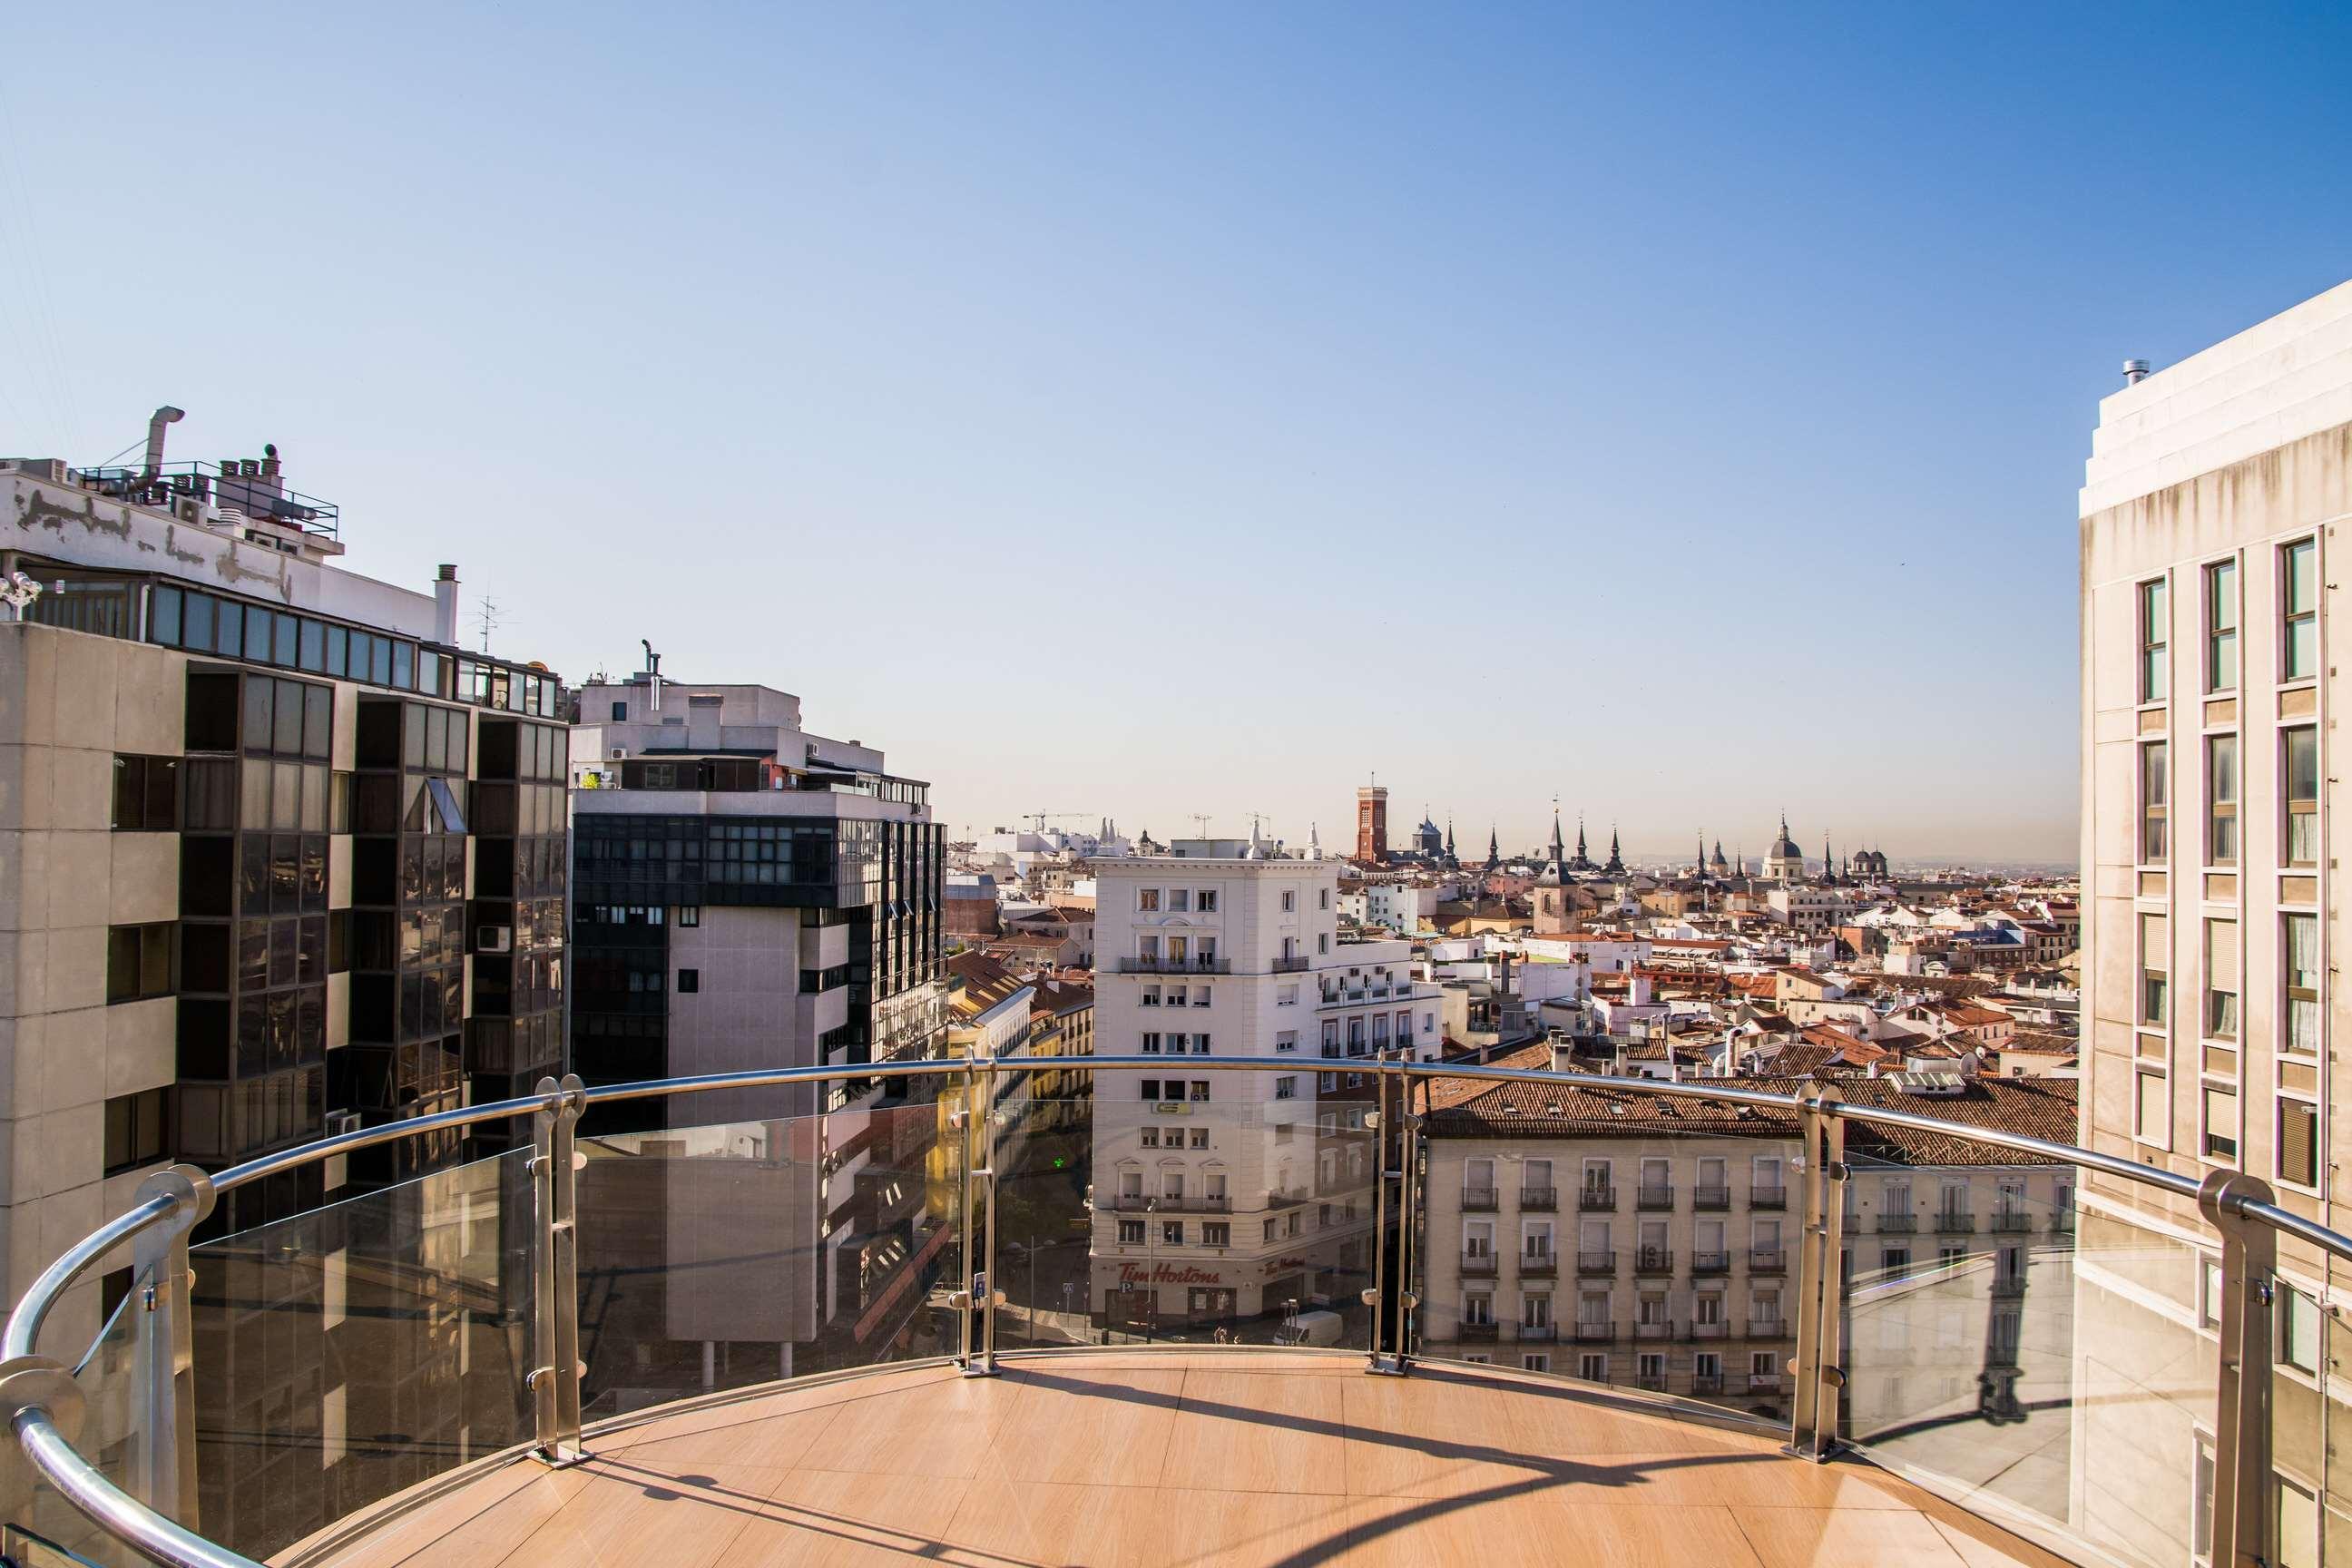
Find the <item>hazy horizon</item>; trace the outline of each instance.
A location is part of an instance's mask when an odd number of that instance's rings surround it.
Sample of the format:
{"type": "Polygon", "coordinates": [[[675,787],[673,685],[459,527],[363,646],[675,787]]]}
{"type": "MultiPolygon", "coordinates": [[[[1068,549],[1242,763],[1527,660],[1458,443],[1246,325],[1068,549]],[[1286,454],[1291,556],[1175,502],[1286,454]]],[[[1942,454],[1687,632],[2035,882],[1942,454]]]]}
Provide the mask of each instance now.
{"type": "Polygon", "coordinates": [[[1798,843],[1920,858],[2071,862],[2076,852],[2076,490],[2097,409],[2127,354],[2167,363],[2342,280],[2352,264],[2352,205],[2339,201],[2352,16],[1846,11],[1803,27],[1780,12],[1338,7],[507,10],[91,6],[27,13],[0,97],[0,346],[21,368],[0,390],[0,454],[101,461],[175,403],[174,458],[282,451],[294,486],[341,503],[352,569],[423,588],[441,560],[505,612],[493,646],[577,677],[634,668],[645,637],[680,679],[759,681],[800,694],[811,730],[882,746],[958,836],[1043,809],[1172,837],[1207,812],[1216,831],[1349,843],[1354,788],[1378,773],[1397,841],[1428,807],[1467,850],[1541,843],[1551,802],[1654,856],[1704,835],[1758,859],[1786,810],[1798,843]],[[135,52],[160,70],[134,91],[97,71],[135,52]]]}

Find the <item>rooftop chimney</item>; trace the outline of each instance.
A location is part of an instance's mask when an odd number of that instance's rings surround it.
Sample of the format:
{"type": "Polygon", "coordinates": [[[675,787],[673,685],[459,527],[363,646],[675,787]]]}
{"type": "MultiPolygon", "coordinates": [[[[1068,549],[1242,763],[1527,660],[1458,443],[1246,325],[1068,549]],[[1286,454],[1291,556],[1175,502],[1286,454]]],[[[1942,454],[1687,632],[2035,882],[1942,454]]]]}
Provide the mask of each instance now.
{"type": "Polygon", "coordinates": [[[435,641],[446,647],[457,647],[458,625],[458,586],[457,569],[455,563],[440,563],[435,585],[436,612],[435,641]]]}
{"type": "Polygon", "coordinates": [[[2135,384],[2150,374],[2150,363],[2147,360],[2136,358],[2124,361],[2123,373],[2126,385],[2135,384]]]}
{"type": "Polygon", "coordinates": [[[156,409],[151,418],[142,468],[142,477],[151,480],[160,474],[165,444],[165,426],[184,418],[184,411],[174,406],[165,405],[156,409]]]}

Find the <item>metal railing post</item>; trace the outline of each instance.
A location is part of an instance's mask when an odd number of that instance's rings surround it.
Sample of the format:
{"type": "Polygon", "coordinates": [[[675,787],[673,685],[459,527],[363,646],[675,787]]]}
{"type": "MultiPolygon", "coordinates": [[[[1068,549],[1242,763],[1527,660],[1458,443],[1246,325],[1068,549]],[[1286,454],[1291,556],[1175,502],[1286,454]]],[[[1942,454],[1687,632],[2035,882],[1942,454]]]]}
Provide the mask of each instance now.
{"type": "Polygon", "coordinates": [[[1382,1348],[1382,1332],[1385,1317],[1389,1176],[1387,1142],[1390,1119],[1388,1109],[1391,1074],[1380,1069],[1385,1062],[1375,1061],[1376,1108],[1369,1119],[1374,1138],[1375,1205],[1375,1258],[1370,1282],[1360,1296],[1370,1310],[1369,1348],[1366,1372],[1396,1376],[1402,1369],[1386,1361],[1382,1348]]]}
{"type": "MultiPolygon", "coordinates": [[[[1420,1300],[1413,1270],[1416,1255],[1416,1234],[1420,1210],[1419,1193],[1418,1145],[1421,1120],[1410,1109],[1399,1111],[1402,1148],[1399,1242],[1400,1262],[1393,1369],[1400,1376],[1410,1373],[1412,1345],[1411,1328],[1420,1300]]],[[[1401,1100],[1410,1099],[1411,1080],[1406,1079],[1401,1088],[1401,1100]]]]}
{"type": "Polygon", "coordinates": [[[129,1458],[129,1489],[152,1510],[194,1531],[197,1526],[196,1449],[188,1235],[213,1211],[216,1197],[210,1176],[192,1165],[173,1165],[145,1179],[137,1189],[137,1202],[170,1195],[175,1204],[170,1218],[140,1233],[132,1241],[133,1298],[124,1308],[135,1317],[137,1418],[133,1421],[129,1458]]]}
{"type": "Polygon", "coordinates": [[[1844,1174],[1842,1122],[1822,1108],[1837,1099],[1834,1089],[1812,1089],[1803,1095],[1800,1121],[1804,1198],[1797,1296],[1796,1353],[1786,1368],[1792,1380],[1790,1438],[1786,1452],[1819,1462],[1830,1457],[1836,1444],[1838,1403],[1844,1378],[1839,1364],[1841,1287],[1839,1277],[1844,1174]]]}
{"type": "Polygon", "coordinates": [[[2202,1182],[2198,1199],[2200,1209],[2222,1237],[2222,1248],[2211,1562],[2235,1568],[2260,1568],[2275,1562],[2271,1456],[2273,1314],[2275,1310],[2276,1235],[2268,1225],[2246,1218],[2229,1206],[2234,1200],[2273,1201],[2269,1184],[2242,1173],[2215,1171],[2202,1182]]]}
{"type": "Polygon", "coordinates": [[[541,1079],[537,1090],[545,1098],[534,1118],[533,1187],[535,1217],[534,1366],[528,1382],[534,1397],[537,1458],[553,1467],[573,1466],[588,1457],[582,1447],[582,1382],[585,1369],[580,1359],[577,1257],[577,1173],[586,1161],[576,1148],[575,1129],[584,1107],[583,1084],[575,1074],[541,1079]]]}
{"type": "Polygon", "coordinates": [[[996,1375],[997,1307],[1005,1300],[998,1272],[997,1175],[995,1127],[996,1070],[992,1057],[979,1079],[983,1098],[977,1113],[980,1118],[982,1163],[979,1175],[984,1183],[984,1219],[982,1236],[982,1262],[978,1307],[981,1313],[981,1375],[996,1375]]]}

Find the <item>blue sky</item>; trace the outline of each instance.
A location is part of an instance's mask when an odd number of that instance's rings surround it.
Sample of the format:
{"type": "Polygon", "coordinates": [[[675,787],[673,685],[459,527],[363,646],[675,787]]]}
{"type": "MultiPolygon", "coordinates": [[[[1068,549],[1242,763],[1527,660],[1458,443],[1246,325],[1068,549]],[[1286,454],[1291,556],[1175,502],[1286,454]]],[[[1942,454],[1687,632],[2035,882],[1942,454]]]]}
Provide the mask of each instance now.
{"type": "Polygon", "coordinates": [[[762,680],[801,693],[811,728],[885,746],[959,830],[1044,808],[1176,831],[1189,814],[1338,839],[1368,772],[1477,841],[1536,842],[1552,795],[1639,849],[1675,849],[1700,829],[1759,854],[1784,806],[1799,837],[1917,854],[2072,858],[2076,751],[2074,495],[2099,398],[2127,355],[2176,360],[2351,275],[2352,14],[2318,9],[1346,6],[513,6],[477,13],[438,8],[47,6],[16,19],[0,110],[0,450],[96,461],[137,437],[158,402],[185,406],[177,456],[282,447],[296,485],[341,502],[354,568],[421,585],[444,558],[506,611],[495,647],[574,673],[631,667],[646,636],[684,678],[762,680]]]}

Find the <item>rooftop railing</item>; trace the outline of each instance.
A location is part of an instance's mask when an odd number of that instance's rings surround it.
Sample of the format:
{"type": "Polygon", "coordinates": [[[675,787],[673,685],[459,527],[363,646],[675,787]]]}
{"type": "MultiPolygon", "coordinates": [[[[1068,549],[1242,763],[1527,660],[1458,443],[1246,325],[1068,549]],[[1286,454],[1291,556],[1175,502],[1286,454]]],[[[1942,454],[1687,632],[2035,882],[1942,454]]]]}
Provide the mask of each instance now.
{"type": "MultiPolygon", "coordinates": [[[[1322,1235],[1316,1212],[1268,1195],[1266,1213],[1135,1212],[1092,1193],[1141,1131],[1076,1120],[1060,1102],[999,1093],[999,1079],[1067,1066],[982,1059],[883,1061],[596,1087],[547,1080],[536,1095],[362,1129],[213,1173],[178,1165],[148,1176],[129,1209],[68,1248],[31,1284],[0,1337],[0,1390],[17,1445],[0,1468],[0,1526],[96,1561],[241,1568],[341,1531],[364,1535],[375,1503],[493,1458],[572,1464],[604,1419],[723,1389],[931,1359],[985,1377],[1012,1349],[1179,1339],[1299,1345],[1333,1316],[1376,1371],[1409,1374],[1423,1346],[1496,1340],[1442,1277],[1475,1257],[1425,1223],[1424,1184],[1454,1182],[1443,1117],[1403,1113],[1434,1079],[1550,1083],[1771,1109],[1795,1124],[1790,1248],[1748,1246],[1739,1331],[1689,1322],[1689,1337],[1725,1336],[1735,1370],[1696,1373],[1676,1363],[1684,1319],[1634,1320],[1689,1396],[1655,1392],[1655,1409],[1781,1431],[1805,1458],[1849,1451],[2081,1561],[2168,1562],[2196,1521],[2210,1522],[2214,1561],[2275,1561],[2293,1498],[2272,1479],[2272,1368],[2315,1359],[2309,1318],[2276,1258],[2282,1243],[2352,1263],[2352,1240],[2281,1206],[2260,1180],[2222,1171],[2200,1182],[2116,1156],[1835,1096],[1372,1058],[1366,1102],[1276,1129],[1252,1096],[1190,1102],[1183,1152],[1226,1159],[1250,1137],[1308,1172],[1333,1144],[1390,1174],[1370,1184],[1371,1230],[1322,1235]],[[1843,1268],[1849,1129],[1860,1124],[1933,1133],[2067,1175],[2063,1211],[2023,1201],[2026,1226],[1966,1243],[1933,1268],[1843,1268]],[[220,1194],[248,1188],[278,1204],[339,1173],[352,1155],[522,1120],[529,1145],[197,1242],[220,1194]],[[773,1096],[774,1116],[693,1126],[697,1095],[773,1096]],[[125,1253],[131,1281],[91,1339],[73,1319],[125,1253]],[[615,1106],[663,1112],[668,1129],[598,1131],[592,1121],[615,1106]],[[2081,1476],[2066,1432],[2130,1429],[2081,1476]],[[845,1110],[793,1114],[844,1079],[876,1097],[845,1110]],[[2170,1205],[2162,1227],[2126,1222],[2170,1205]]],[[[1622,1290],[1613,1253],[1578,1251],[1588,1297],[1622,1290]]],[[[1660,1374],[1611,1359],[1612,1398],[1642,1401],[1660,1374]]],[[[1282,1071],[1281,1058],[1190,1058],[1191,1074],[1282,1071]]],[[[1092,1058],[1094,1075],[1158,1075],[1163,1058],[1092,1058]]],[[[1474,1152],[1528,1158],[1489,1128],[1474,1152]]],[[[1610,1321],[1579,1315],[1571,1338],[1598,1343],[1610,1321]]],[[[1472,1300],[1486,1316],[1496,1289],[1481,1277],[1472,1300]]]]}

